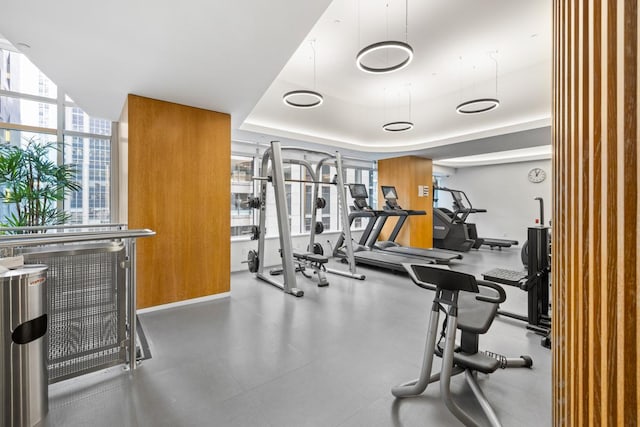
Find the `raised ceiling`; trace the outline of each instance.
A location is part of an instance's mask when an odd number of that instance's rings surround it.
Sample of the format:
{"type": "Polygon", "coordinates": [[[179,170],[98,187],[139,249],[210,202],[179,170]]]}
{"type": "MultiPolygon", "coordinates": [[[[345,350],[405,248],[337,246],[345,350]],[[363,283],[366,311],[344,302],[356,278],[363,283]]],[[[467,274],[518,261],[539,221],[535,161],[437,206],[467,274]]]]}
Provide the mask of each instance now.
{"type": "MultiPolygon", "coordinates": [[[[232,114],[233,137],[264,142],[272,137],[334,146],[373,153],[424,152],[452,144],[451,148],[472,140],[539,128],[550,124],[551,86],[551,4],[547,1],[513,0],[411,0],[408,9],[408,40],[415,52],[415,60],[406,68],[393,74],[371,75],[356,69],[355,54],[364,46],[387,38],[405,40],[405,0],[320,0],[309,2],[286,0],[228,2],[188,0],[178,3],[135,0],[99,3],[76,0],[31,3],[19,0],[6,0],[0,15],[0,31],[12,44],[25,43],[32,46],[23,52],[88,113],[117,121],[127,93],[131,93],[232,114]],[[307,89],[314,85],[312,40],[316,40],[316,89],[326,98],[322,107],[299,111],[283,105],[282,94],[290,90],[307,89]],[[489,53],[497,51],[500,109],[475,116],[456,115],[454,106],[469,98],[495,95],[494,63],[489,53]],[[404,120],[408,117],[416,127],[408,133],[387,133],[380,128],[385,121],[404,120]]],[[[512,148],[527,148],[531,138],[516,139],[512,148]]]]}
{"type": "Polygon", "coordinates": [[[384,40],[405,40],[405,0],[334,0],[263,96],[241,127],[244,130],[360,150],[387,152],[422,149],[546,126],[551,122],[551,3],[547,1],[513,0],[436,0],[408,1],[408,41],[415,51],[415,58],[409,66],[397,72],[380,75],[367,74],[358,69],[355,62],[356,53],[366,45],[384,40]],[[305,110],[289,108],[282,101],[282,95],[290,90],[314,88],[313,50],[310,41],[314,41],[316,65],[315,89],[325,97],[321,107],[305,110]],[[497,110],[472,116],[459,115],[455,111],[456,104],[472,98],[495,97],[495,65],[492,55],[498,62],[498,96],[502,104],[497,110]],[[382,130],[383,122],[410,119],[415,125],[415,129],[404,133],[389,133],[382,130]]]}

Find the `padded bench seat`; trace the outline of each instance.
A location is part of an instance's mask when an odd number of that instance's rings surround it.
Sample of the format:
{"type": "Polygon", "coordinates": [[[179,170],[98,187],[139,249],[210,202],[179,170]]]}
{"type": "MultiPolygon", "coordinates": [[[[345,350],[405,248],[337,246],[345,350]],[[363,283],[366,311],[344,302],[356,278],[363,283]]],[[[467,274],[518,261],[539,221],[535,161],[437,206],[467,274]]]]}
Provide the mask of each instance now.
{"type": "Polygon", "coordinates": [[[462,352],[458,352],[453,355],[454,364],[463,367],[487,374],[493,373],[500,365],[500,361],[495,358],[486,355],[482,353],[468,354],[462,352]]]}
{"type": "Polygon", "coordinates": [[[328,257],[323,255],[316,254],[309,252],[294,252],[293,254],[294,258],[295,258],[299,260],[306,260],[312,262],[314,262],[320,264],[326,264],[328,261],[328,257]]]}

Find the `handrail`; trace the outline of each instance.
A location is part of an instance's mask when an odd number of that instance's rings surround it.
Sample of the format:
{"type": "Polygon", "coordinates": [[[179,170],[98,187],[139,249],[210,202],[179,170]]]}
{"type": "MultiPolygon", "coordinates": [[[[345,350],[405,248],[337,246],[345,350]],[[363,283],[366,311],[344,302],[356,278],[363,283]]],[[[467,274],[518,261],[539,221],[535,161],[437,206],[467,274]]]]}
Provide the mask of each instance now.
{"type": "Polygon", "coordinates": [[[109,223],[107,224],[77,224],[73,225],[43,226],[34,226],[12,227],[0,227],[0,232],[7,231],[30,231],[53,230],[76,229],[103,228],[114,228],[118,227],[122,229],[126,229],[127,224],[119,223],[109,223]]]}
{"type": "Polygon", "coordinates": [[[0,248],[7,248],[21,246],[33,246],[47,244],[68,243],[90,241],[149,237],[154,236],[157,232],[147,229],[133,229],[131,230],[101,231],[91,232],[69,233],[45,235],[47,234],[14,235],[0,236],[0,248]]]}

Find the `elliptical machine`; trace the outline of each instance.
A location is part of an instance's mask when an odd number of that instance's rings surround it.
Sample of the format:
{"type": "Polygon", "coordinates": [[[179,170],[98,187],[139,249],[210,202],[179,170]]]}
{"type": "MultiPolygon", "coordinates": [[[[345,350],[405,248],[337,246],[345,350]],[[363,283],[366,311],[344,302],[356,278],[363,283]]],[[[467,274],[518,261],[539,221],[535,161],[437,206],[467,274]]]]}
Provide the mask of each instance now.
{"type": "MultiPolygon", "coordinates": [[[[435,248],[446,249],[461,252],[467,252],[476,245],[476,240],[472,237],[466,220],[471,211],[465,211],[459,208],[454,211],[445,208],[433,206],[433,244],[435,248]]],[[[434,190],[443,191],[451,191],[449,188],[434,186],[434,190]]],[[[472,232],[475,234],[475,225],[472,232]]]]}

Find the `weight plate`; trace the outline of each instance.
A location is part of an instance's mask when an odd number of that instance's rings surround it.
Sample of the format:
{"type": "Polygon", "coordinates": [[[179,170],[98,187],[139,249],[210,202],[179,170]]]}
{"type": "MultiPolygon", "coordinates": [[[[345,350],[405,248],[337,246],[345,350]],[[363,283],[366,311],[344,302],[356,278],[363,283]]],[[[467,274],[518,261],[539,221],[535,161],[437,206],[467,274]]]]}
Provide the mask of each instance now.
{"type": "Polygon", "coordinates": [[[250,272],[255,273],[258,271],[259,265],[259,259],[258,252],[254,250],[252,250],[248,252],[247,258],[248,264],[248,268],[250,272]]]}

